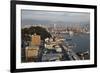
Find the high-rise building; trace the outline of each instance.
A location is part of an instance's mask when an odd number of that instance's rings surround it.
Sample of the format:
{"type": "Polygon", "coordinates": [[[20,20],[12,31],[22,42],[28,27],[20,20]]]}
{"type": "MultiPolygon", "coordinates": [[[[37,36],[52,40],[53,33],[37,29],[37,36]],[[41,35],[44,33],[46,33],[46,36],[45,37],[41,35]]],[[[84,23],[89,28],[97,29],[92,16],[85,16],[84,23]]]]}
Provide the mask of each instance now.
{"type": "Polygon", "coordinates": [[[41,39],[40,35],[38,35],[34,34],[33,36],[32,34],[31,45],[34,46],[39,46],[41,43],[41,39]]]}
{"type": "MultiPolygon", "coordinates": [[[[40,35],[38,35],[34,34],[33,36],[32,34],[31,43],[27,49],[26,50],[26,60],[33,59],[34,59],[38,57],[38,55],[39,47],[41,43],[41,39],[40,35]]],[[[33,61],[34,61],[35,60],[33,60],[33,61]]]]}

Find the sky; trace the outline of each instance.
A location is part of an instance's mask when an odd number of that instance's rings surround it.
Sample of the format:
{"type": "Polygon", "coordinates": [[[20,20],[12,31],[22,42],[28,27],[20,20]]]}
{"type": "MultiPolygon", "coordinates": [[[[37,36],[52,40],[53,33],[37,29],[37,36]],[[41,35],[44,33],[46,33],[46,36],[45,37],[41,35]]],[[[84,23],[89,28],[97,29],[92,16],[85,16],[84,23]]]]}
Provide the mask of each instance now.
{"type": "Polygon", "coordinates": [[[21,19],[22,27],[26,27],[36,24],[34,25],[38,24],[36,25],[40,24],[45,25],[49,25],[49,26],[53,24],[56,24],[64,26],[71,24],[73,25],[74,24],[79,24],[83,25],[86,24],[90,24],[90,14],[85,12],[86,13],[73,12],[59,11],[46,11],[32,10],[21,10],[21,19]]]}

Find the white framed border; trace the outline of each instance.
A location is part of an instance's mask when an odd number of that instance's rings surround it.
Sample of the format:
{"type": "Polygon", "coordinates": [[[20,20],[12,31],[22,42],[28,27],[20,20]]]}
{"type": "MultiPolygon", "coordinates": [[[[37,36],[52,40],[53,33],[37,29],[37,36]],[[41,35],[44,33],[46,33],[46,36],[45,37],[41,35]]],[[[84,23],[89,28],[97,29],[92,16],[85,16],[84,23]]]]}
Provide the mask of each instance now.
{"type": "Polygon", "coordinates": [[[77,8],[64,7],[60,7],[46,6],[29,5],[16,5],[16,69],[32,68],[49,67],[66,66],[80,65],[83,65],[94,64],[94,9],[77,8]],[[70,61],[66,61],[52,62],[35,62],[25,63],[21,63],[21,9],[34,10],[42,10],[57,11],[63,11],[78,12],[86,12],[90,13],[90,60],[82,60],[70,61]]]}

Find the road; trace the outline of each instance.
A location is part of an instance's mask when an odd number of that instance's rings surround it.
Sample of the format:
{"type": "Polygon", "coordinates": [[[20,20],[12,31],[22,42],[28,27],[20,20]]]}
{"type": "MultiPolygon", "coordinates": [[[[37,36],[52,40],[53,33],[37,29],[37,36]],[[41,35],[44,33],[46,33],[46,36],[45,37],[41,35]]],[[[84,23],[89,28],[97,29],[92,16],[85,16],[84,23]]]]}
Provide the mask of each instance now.
{"type": "Polygon", "coordinates": [[[70,60],[80,60],[80,58],[76,55],[74,51],[66,46],[66,44],[60,44],[60,46],[64,52],[62,52],[66,54],[64,55],[67,55],[70,60]]]}

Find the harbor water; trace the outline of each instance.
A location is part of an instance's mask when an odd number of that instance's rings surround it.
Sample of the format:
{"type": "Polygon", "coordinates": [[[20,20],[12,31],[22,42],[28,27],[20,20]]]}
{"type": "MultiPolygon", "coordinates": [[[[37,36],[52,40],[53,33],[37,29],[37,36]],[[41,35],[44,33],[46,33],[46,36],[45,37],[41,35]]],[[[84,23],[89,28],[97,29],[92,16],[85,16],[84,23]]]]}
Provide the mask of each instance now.
{"type": "Polygon", "coordinates": [[[84,33],[76,35],[71,36],[67,34],[61,34],[64,38],[65,40],[66,38],[65,43],[71,43],[76,45],[76,47],[72,48],[73,51],[77,53],[80,52],[86,52],[86,51],[90,52],[90,34],[82,34],[84,33]]]}

